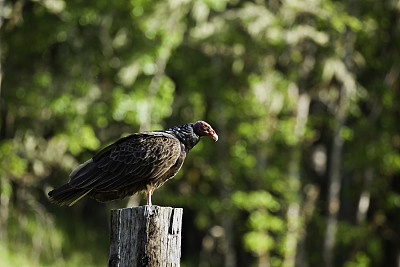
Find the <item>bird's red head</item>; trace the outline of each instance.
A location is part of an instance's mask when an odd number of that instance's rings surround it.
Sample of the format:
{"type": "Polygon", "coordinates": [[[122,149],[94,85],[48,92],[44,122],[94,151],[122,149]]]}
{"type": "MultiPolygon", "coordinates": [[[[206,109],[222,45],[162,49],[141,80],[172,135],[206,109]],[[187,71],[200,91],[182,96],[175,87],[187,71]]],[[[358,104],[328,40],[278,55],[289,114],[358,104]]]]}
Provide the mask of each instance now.
{"type": "Polygon", "coordinates": [[[208,123],[204,121],[198,121],[193,125],[194,129],[194,132],[200,136],[210,136],[213,140],[218,141],[218,136],[216,133],[208,123]]]}

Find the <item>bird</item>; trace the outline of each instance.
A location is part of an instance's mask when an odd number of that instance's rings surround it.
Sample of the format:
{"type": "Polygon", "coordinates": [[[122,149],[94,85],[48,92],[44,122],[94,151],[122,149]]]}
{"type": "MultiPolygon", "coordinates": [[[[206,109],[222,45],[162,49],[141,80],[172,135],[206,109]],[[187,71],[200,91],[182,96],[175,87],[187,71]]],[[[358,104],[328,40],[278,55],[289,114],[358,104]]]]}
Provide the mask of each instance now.
{"type": "Polygon", "coordinates": [[[139,192],[145,192],[147,196],[147,205],[152,206],[151,197],[153,192],[168,180],[176,175],[182,166],[187,155],[190,151],[199,141],[202,136],[210,136],[216,143],[218,136],[214,129],[205,121],[198,121],[194,123],[189,123],[158,131],[148,131],[131,134],[118,140],[100,151],[87,161],[75,168],[69,176],[69,182],[53,190],[48,193],[50,201],[60,206],[71,206],[81,199],[86,196],[101,202],[120,200],[139,192]]]}

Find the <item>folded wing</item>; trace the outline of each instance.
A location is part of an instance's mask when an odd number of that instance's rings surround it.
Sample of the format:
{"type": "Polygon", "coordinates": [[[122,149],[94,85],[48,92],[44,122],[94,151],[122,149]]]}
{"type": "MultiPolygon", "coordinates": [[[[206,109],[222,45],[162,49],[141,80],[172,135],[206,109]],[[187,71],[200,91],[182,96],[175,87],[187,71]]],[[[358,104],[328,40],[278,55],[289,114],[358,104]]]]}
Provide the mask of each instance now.
{"type": "Polygon", "coordinates": [[[98,191],[104,191],[117,190],[130,185],[144,181],[148,182],[159,178],[173,166],[179,157],[181,150],[180,142],[175,137],[162,133],[144,133],[130,135],[107,147],[94,156],[92,161],[86,162],[88,163],[70,176],[69,185],[74,188],[81,188],[92,189],[98,191]]]}

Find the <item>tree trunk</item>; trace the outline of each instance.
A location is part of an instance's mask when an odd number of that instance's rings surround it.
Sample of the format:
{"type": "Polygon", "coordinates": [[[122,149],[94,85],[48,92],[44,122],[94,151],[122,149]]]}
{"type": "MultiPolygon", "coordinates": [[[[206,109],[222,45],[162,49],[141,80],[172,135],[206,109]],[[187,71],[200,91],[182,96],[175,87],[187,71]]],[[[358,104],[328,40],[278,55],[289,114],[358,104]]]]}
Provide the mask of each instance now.
{"type": "Polygon", "coordinates": [[[325,238],[323,246],[323,256],[324,266],[329,267],[334,266],[334,254],[335,238],[337,226],[338,216],[340,208],[340,195],[342,179],[341,169],[342,157],[342,152],[344,144],[344,140],[342,135],[342,131],[348,115],[348,108],[349,108],[352,94],[354,97],[357,87],[356,82],[354,78],[351,74],[351,63],[355,38],[354,33],[349,29],[346,34],[346,43],[344,44],[343,69],[338,69],[335,74],[336,78],[341,81],[342,85],[340,92],[340,98],[335,113],[336,125],[333,138],[332,151],[330,157],[330,166],[328,190],[328,213],[327,224],[325,234],[325,238]]]}
{"type": "Polygon", "coordinates": [[[344,123],[344,118],[341,118],[338,120],[338,124],[336,128],[334,137],[330,163],[330,172],[329,177],[330,179],[328,187],[328,214],[323,251],[323,258],[325,267],[330,267],[334,266],[334,258],[333,251],[335,243],[335,239],[337,224],[337,220],[340,207],[341,174],[341,169],[342,153],[343,145],[344,141],[340,133],[344,123]]]}
{"type": "MultiPolygon", "coordinates": [[[[303,93],[298,96],[297,105],[296,120],[295,133],[298,143],[293,149],[289,165],[289,175],[291,190],[295,193],[292,200],[289,204],[287,214],[288,230],[286,238],[286,252],[283,266],[288,267],[294,267],[296,263],[297,245],[299,242],[302,227],[300,215],[301,201],[300,191],[301,177],[301,159],[302,147],[301,145],[303,141],[307,123],[310,103],[311,99],[307,93],[303,93]]],[[[305,266],[302,262],[299,266],[305,266]]]]}
{"type": "Polygon", "coordinates": [[[181,232],[183,208],[178,208],[151,206],[141,206],[139,207],[120,209],[111,211],[110,251],[108,267],[141,266],[180,266],[181,248],[181,232]]]}

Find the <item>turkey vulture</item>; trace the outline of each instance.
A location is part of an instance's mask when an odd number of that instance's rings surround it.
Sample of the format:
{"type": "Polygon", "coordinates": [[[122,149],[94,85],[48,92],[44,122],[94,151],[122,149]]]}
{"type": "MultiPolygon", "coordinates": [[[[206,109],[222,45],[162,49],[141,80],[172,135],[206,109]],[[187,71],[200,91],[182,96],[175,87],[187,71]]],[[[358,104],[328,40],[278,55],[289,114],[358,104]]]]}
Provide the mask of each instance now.
{"type": "Polygon", "coordinates": [[[147,192],[147,205],[151,205],[151,196],[154,191],[169,179],[175,176],[181,167],[187,154],[199,141],[201,136],[209,136],[217,142],[218,136],[209,124],[203,121],[197,122],[178,126],[159,131],[152,131],[137,133],[124,137],[100,151],[94,157],[82,164],[72,171],[69,182],[62,186],[49,192],[50,201],[61,206],[66,205],[71,206],[83,197],[88,196],[102,202],[122,199],[141,191],[147,192]]]}

